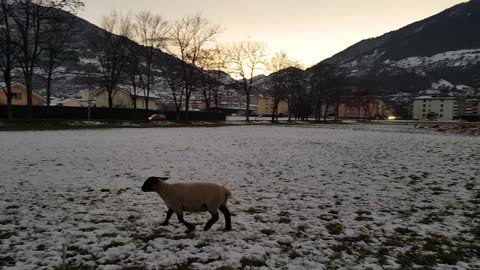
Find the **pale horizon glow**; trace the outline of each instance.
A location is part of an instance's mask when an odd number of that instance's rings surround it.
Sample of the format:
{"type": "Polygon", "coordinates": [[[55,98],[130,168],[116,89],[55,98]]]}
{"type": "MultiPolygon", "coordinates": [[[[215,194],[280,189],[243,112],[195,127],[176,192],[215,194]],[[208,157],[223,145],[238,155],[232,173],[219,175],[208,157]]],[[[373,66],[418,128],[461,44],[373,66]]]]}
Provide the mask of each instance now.
{"type": "Polygon", "coordinates": [[[376,37],[436,14],[452,6],[467,1],[461,0],[408,0],[396,1],[374,0],[340,0],[336,1],[324,0],[298,0],[294,1],[264,0],[246,0],[240,1],[220,0],[85,0],[86,8],[77,15],[91,22],[98,25],[104,15],[108,15],[113,9],[126,13],[148,10],[160,15],[169,20],[194,14],[199,12],[214,24],[219,24],[223,30],[222,34],[218,36],[217,41],[223,43],[250,39],[265,42],[269,45],[269,52],[284,51],[291,58],[299,61],[307,67],[316,64],[329,57],[364,39],[376,37]]]}

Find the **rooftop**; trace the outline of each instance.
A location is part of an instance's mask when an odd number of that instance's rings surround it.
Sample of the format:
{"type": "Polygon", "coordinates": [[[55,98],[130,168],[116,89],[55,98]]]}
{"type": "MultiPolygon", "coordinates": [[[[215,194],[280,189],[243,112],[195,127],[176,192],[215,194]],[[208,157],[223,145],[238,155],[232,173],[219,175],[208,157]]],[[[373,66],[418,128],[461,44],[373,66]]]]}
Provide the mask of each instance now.
{"type": "Polygon", "coordinates": [[[419,100],[432,99],[432,100],[434,99],[438,100],[445,99],[453,100],[460,99],[459,97],[445,96],[418,96],[420,97],[416,97],[415,100],[419,100]]]}

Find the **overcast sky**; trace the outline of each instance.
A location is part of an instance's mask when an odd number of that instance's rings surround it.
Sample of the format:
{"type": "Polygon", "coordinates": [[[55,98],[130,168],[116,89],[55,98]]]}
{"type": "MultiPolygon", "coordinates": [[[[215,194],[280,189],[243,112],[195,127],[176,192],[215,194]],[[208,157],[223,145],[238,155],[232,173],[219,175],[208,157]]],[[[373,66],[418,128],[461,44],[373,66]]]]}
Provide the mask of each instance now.
{"type": "Polygon", "coordinates": [[[111,10],[115,9],[125,12],[133,12],[145,10],[150,10],[171,20],[184,16],[200,12],[213,23],[221,25],[224,30],[218,41],[223,42],[250,39],[267,42],[272,52],[283,50],[292,58],[300,61],[307,66],[315,64],[323,60],[363,39],[375,37],[435,14],[454,5],[466,1],[458,0],[318,0],[163,0],[85,0],[86,7],[79,15],[93,23],[98,24],[102,16],[109,14],[111,10]]]}

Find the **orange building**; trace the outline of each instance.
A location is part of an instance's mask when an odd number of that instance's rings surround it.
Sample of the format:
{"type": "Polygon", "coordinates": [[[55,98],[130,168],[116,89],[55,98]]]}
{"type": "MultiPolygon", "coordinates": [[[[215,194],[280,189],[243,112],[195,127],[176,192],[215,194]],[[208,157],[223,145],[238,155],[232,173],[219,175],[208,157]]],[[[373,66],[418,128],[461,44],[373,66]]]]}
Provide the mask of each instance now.
{"type": "MultiPolygon", "coordinates": [[[[27,105],[27,90],[26,88],[23,84],[16,82],[12,84],[12,105],[27,105]]],[[[34,92],[32,94],[32,105],[37,106],[42,106],[46,104],[46,99],[34,92]]],[[[0,83],[0,105],[7,105],[6,87],[4,83],[0,83]]]]}
{"type": "MultiPolygon", "coordinates": [[[[256,99],[256,106],[257,104],[256,113],[258,115],[267,115],[271,116],[273,114],[274,104],[274,98],[272,97],[259,95],[256,99]]],[[[278,114],[283,116],[288,115],[288,103],[284,101],[280,101],[278,107],[278,114]]]]}
{"type": "Polygon", "coordinates": [[[385,116],[385,107],[383,103],[377,97],[371,96],[352,96],[350,97],[343,97],[341,98],[338,110],[338,117],[341,118],[369,119],[373,119],[385,116]]]}

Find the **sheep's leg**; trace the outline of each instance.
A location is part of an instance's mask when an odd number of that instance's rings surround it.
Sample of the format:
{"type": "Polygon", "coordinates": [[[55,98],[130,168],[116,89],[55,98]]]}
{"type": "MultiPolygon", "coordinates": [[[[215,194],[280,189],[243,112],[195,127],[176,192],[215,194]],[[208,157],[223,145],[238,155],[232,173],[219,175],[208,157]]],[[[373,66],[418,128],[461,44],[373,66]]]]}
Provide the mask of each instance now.
{"type": "Polygon", "coordinates": [[[218,221],[219,217],[218,211],[216,210],[214,211],[208,211],[210,212],[212,216],[210,220],[207,223],[204,228],[205,231],[207,231],[211,228],[214,223],[218,221]]]}
{"type": "Polygon", "coordinates": [[[165,221],[160,225],[164,225],[164,226],[169,224],[169,221],[174,212],[174,210],[172,209],[168,209],[166,216],[166,217],[165,221]]]}
{"type": "Polygon", "coordinates": [[[187,231],[187,232],[191,232],[191,231],[195,230],[195,226],[192,224],[191,224],[184,220],[183,213],[184,212],[177,212],[177,216],[179,221],[186,226],[188,230],[187,231]]]}
{"type": "Polygon", "coordinates": [[[228,231],[232,230],[231,221],[231,216],[230,212],[227,207],[226,205],[223,205],[218,209],[224,214],[225,218],[225,230],[228,231]]]}

